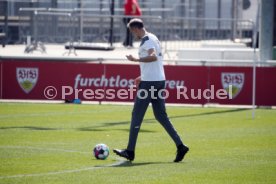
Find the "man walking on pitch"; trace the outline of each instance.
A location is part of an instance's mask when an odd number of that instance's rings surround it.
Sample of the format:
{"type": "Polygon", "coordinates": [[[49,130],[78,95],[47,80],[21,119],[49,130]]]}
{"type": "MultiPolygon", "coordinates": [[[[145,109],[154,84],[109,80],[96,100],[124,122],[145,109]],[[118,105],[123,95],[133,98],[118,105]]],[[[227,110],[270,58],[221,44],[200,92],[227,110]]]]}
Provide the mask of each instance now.
{"type": "Polygon", "coordinates": [[[137,94],[135,101],[134,107],[132,112],[132,116],[130,128],[129,139],[127,149],[122,150],[116,149],[113,150],[116,154],[129,160],[133,161],[135,157],[135,148],[137,139],[141,124],[143,120],[146,111],[150,102],[152,106],[155,117],[164,128],[173,140],[177,147],[177,154],[174,162],[178,162],[182,161],[185,155],[190,149],[185,145],[183,143],[178,134],[171,123],[167,115],[166,111],[164,98],[160,95],[160,91],[164,90],[165,86],[165,77],[163,65],[163,61],[160,43],[158,39],[154,34],[147,32],[141,19],[133,19],[128,23],[128,27],[133,34],[139,39],[141,39],[141,43],[139,49],[139,58],[136,58],[131,55],[126,56],[129,61],[139,62],[141,75],[135,79],[135,84],[139,89],[140,95],[137,94]],[[151,95],[152,91],[154,91],[154,95],[151,95]]]}

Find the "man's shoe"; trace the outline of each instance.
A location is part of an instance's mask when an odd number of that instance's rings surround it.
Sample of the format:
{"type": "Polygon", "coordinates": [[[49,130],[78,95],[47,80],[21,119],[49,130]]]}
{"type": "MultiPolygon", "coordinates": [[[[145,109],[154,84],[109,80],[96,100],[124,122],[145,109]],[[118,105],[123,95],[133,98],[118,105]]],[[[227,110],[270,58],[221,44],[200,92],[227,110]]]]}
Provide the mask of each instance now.
{"type": "Polygon", "coordinates": [[[130,161],[133,161],[135,157],[134,151],[130,151],[125,149],[124,150],[114,149],[113,152],[120,156],[125,158],[130,161]]]}
{"type": "Polygon", "coordinates": [[[186,146],[182,144],[183,145],[179,145],[177,149],[177,154],[175,159],[174,162],[179,162],[183,160],[185,155],[189,150],[190,149],[186,146]]]}

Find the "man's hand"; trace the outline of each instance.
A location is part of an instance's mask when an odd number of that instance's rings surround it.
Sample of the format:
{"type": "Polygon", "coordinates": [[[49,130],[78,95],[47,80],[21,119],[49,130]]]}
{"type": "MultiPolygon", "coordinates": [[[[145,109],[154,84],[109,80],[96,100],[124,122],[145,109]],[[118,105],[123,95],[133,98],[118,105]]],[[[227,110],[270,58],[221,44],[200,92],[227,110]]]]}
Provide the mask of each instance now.
{"type": "Polygon", "coordinates": [[[126,57],[129,61],[138,62],[140,60],[136,58],[131,55],[126,55],[126,57]]]}
{"type": "Polygon", "coordinates": [[[135,79],[134,80],[134,85],[138,88],[141,81],[141,77],[140,76],[135,79]]]}

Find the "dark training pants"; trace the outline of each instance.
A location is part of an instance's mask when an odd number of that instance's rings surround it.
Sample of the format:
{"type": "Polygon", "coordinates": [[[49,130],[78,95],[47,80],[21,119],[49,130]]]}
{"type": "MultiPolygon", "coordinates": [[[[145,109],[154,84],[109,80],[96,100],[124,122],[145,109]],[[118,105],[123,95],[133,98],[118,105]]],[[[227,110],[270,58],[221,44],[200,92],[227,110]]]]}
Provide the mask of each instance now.
{"type": "Polygon", "coordinates": [[[162,94],[158,91],[165,89],[165,81],[141,81],[139,85],[139,89],[136,97],[134,107],[132,112],[132,116],[130,128],[129,140],[127,150],[134,151],[135,149],[136,144],[139,131],[146,111],[149,104],[150,103],[152,103],[152,106],[154,114],[156,119],[164,128],[173,140],[177,146],[181,144],[182,144],[182,142],[178,134],[171,123],[167,115],[165,105],[165,101],[160,94],[162,94]],[[155,89],[154,93],[151,94],[150,90],[151,88],[155,89]]]}

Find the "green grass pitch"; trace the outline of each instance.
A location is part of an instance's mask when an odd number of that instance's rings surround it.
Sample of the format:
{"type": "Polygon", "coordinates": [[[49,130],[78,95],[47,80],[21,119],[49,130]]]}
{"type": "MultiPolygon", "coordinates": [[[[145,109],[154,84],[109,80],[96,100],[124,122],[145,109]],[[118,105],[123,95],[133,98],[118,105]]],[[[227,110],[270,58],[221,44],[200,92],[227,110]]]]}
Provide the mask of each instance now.
{"type": "Polygon", "coordinates": [[[116,148],[125,148],[128,140],[129,121],[133,106],[102,105],[37,104],[11,103],[0,103],[0,184],[15,184],[19,183],[34,184],[69,184],[80,183],[84,184],[93,183],[141,183],[145,184],[162,183],[166,184],[185,183],[205,184],[214,183],[220,184],[225,183],[249,184],[256,183],[276,183],[276,110],[262,109],[257,109],[255,119],[251,119],[251,110],[227,108],[206,108],[166,107],[170,118],[185,143],[191,148],[182,163],[173,163],[175,156],[176,148],[172,141],[154,117],[150,106],[148,110],[141,128],[137,143],[136,158],[133,163],[126,162],[111,152],[107,160],[96,160],[92,155],[92,148],[98,143],[106,143],[111,149],[116,148]]]}

